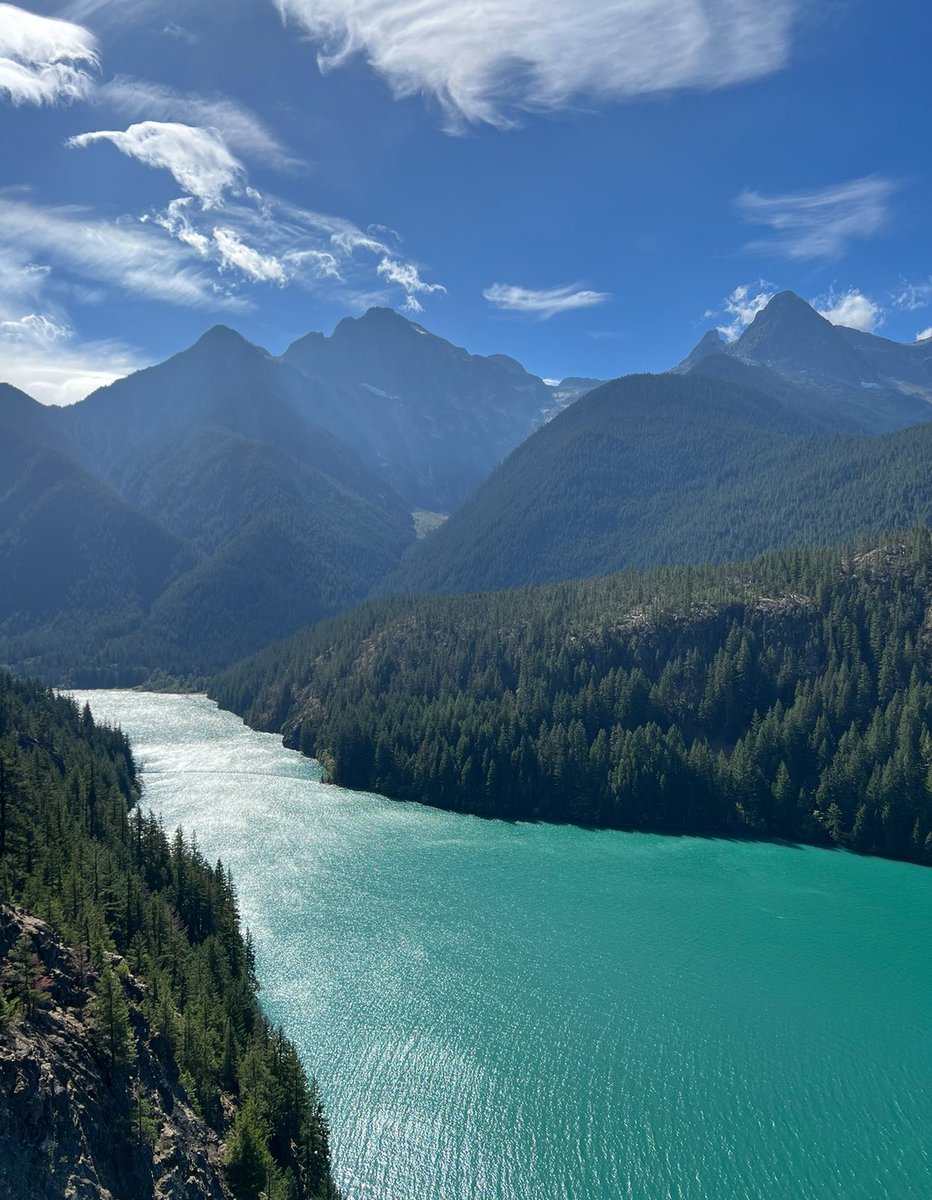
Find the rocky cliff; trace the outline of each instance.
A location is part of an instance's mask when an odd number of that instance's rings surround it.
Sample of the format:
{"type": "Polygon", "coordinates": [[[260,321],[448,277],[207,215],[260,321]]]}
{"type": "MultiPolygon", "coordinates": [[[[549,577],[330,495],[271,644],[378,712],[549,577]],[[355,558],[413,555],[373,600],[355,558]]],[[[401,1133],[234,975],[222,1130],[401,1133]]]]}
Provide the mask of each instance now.
{"type": "MultiPolygon", "coordinates": [[[[96,977],[78,952],[62,944],[50,927],[20,909],[0,906],[0,1111],[0,1200],[230,1200],[220,1172],[223,1147],[216,1133],[195,1115],[184,1089],[168,1042],[153,1031],[133,1003],[129,1005],[134,1061],[130,1069],[111,1070],[92,1016],[91,1000],[96,977]]],[[[139,1002],[145,986],[128,973],[117,955],[110,961],[127,1001],[139,1002]]]]}

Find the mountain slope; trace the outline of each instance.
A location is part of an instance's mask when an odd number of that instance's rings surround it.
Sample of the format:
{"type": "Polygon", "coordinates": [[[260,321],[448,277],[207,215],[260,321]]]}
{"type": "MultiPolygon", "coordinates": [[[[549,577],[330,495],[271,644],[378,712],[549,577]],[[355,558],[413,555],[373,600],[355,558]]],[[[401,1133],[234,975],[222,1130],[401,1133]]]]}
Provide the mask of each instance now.
{"type": "Polygon", "coordinates": [[[327,388],[310,398],[308,411],[314,420],[354,446],[364,460],[405,497],[411,509],[448,512],[463,502],[495,465],[543,423],[545,414],[555,406],[555,397],[541,379],[528,374],[516,361],[501,354],[485,358],[470,354],[388,309],[374,308],[361,317],[343,319],[329,338],[314,332],[290,345],[282,360],[327,388]]]}
{"type": "Polygon", "coordinates": [[[20,394],[11,400],[8,390],[0,399],[0,660],[24,661],[50,654],[59,659],[66,644],[97,641],[122,633],[137,623],[178,571],[195,560],[181,539],[138,511],[57,448],[58,438],[45,429],[46,410],[20,394]]]}
{"type": "Polygon", "coordinates": [[[745,564],[673,569],[483,595],[389,598],[370,603],[232,668],[211,684],[211,695],[258,728],[284,732],[287,743],[319,757],[336,783],[455,810],[520,820],[574,821],[608,827],[787,838],[932,863],[932,782],[927,769],[928,715],[932,707],[932,534],[926,529],[842,550],[781,553],[745,564]]]}
{"type": "Polygon", "coordinates": [[[128,662],[155,664],[174,673],[214,669],[361,599],[397,563],[413,536],[411,520],[403,508],[385,510],[327,475],[273,448],[218,429],[190,433],[137,485],[147,507],[159,512],[168,529],[187,530],[194,545],[205,553],[200,563],[164,590],[135,634],[109,652],[128,662]]]}
{"type": "Polygon", "coordinates": [[[43,554],[14,562],[21,586],[39,597],[61,596],[60,609],[71,614],[66,635],[43,626],[55,614],[8,602],[24,619],[3,631],[23,635],[19,641],[0,643],[2,657],[60,679],[67,665],[86,681],[143,680],[155,667],[187,676],[213,670],[361,598],[396,564],[415,533],[407,505],[349,447],[308,419],[307,407],[316,385],[231,331],[217,326],[187,351],[98,391],[73,408],[36,413],[19,399],[8,400],[9,423],[24,431],[17,448],[5,447],[13,462],[34,463],[28,478],[21,478],[3,513],[4,537],[22,547],[22,516],[14,520],[13,497],[41,527],[43,554]],[[87,540],[103,519],[98,510],[105,495],[131,527],[114,529],[96,550],[87,540]],[[81,458],[82,467],[69,458],[72,477],[67,484],[51,474],[46,425],[53,439],[81,458]],[[75,556],[84,554],[94,567],[94,594],[74,594],[75,556]],[[145,568],[138,597],[127,597],[123,575],[145,568]],[[156,528],[170,545],[170,571],[153,534],[156,528]],[[34,468],[40,450],[44,471],[34,468]],[[96,619],[117,611],[120,619],[96,619]]]}
{"type": "Polygon", "coordinates": [[[661,563],[719,561],[743,557],[786,545],[824,545],[862,532],[924,522],[932,518],[932,485],[926,464],[932,447],[932,424],[880,437],[826,435],[798,407],[695,371],[686,376],[634,376],[615,381],[582,398],[521,446],[444,526],[409,551],[401,567],[382,587],[394,591],[473,591],[574,578],[661,563]]]}

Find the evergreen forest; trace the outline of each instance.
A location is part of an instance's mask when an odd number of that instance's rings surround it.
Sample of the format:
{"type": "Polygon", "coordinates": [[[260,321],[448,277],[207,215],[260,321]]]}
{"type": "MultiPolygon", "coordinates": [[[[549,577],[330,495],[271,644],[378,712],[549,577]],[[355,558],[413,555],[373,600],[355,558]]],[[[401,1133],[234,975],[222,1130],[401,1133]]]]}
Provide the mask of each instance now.
{"type": "MultiPolygon", "coordinates": [[[[115,1088],[124,1093],[127,1127],[112,1132],[126,1154],[148,1124],[144,1100],[133,1090],[132,1067],[143,1039],[168,1044],[183,1088],[196,1112],[224,1138],[226,1183],[237,1200],[320,1200],[337,1196],[331,1180],[327,1124],[313,1084],[306,1077],[294,1046],[259,1011],[252,946],[240,924],[233,881],[221,862],[211,865],[179,830],[169,837],[156,817],[138,808],[139,785],[129,743],[121,731],[95,724],[88,708],[80,711],[71,699],[0,672],[0,896],[46,920],[77,951],[93,989],[88,1013],[99,1034],[99,1052],[115,1088]]],[[[14,947],[0,975],[0,1024],[33,1019],[44,1003],[42,974],[28,947],[14,947]]],[[[147,1138],[155,1144],[159,1130],[148,1130],[147,1138]]]]}
{"type": "Polygon", "coordinates": [[[216,677],[211,694],[256,727],[283,732],[289,744],[320,758],[335,783],[485,816],[582,823],[624,829],[791,839],[927,863],[932,856],[932,533],[918,529],[841,549],[781,551],[744,564],[671,568],[485,595],[383,599],[291,639],[216,677]]]}

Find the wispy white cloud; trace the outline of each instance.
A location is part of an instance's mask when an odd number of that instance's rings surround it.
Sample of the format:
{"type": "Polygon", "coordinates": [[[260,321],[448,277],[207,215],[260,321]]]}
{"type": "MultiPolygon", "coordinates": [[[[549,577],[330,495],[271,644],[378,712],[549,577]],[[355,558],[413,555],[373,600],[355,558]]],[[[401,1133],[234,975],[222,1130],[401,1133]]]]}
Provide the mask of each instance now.
{"type": "Polygon", "coordinates": [[[853,240],[867,238],[881,231],[888,220],[890,201],[897,187],[893,181],[877,176],[870,176],[816,191],[769,196],[750,190],[743,191],[736,200],[736,207],[743,218],[752,224],[770,227],[773,237],[750,243],[747,248],[754,251],[772,253],[791,259],[831,259],[841,257],[853,240]]]}
{"type": "Polygon", "coordinates": [[[385,254],[378,263],[377,274],[388,282],[399,285],[406,293],[406,301],[403,307],[408,311],[416,314],[423,313],[423,307],[418,299],[418,295],[445,294],[447,289],[441,284],[425,282],[420,276],[419,270],[415,264],[408,262],[401,262],[385,254]]]}
{"type": "Polygon", "coordinates": [[[399,96],[426,94],[440,102],[452,127],[465,122],[485,122],[502,127],[512,123],[516,112],[557,110],[581,101],[610,100],[683,88],[716,88],[763,76],[782,67],[787,62],[798,0],[591,0],[576,5],[565,0],[470,0],[466,4],[444,0],[273,0],[284,18],[293,20],[322,45],[318,61],[323,69],[334,68],[361,53],[399,96]]]}
{"type": "Polygon", "coordinates": [[[118,76],[97,90],[95,98],[112,106],[126,118],[132,120],[146,119],[152,121],[180,122],[217,131],[227,145],[248,159],[269,164],[280,169],[293,169],[302,165],[254,113],[227,97],[176,91],[166,86],[123,76],[118,76]]]}
{"type": "Polygon", "coordinates": [[[342,218],[307,210],[247,186],[241,198],[224,200],[221,223],[216,212],[201,210],[190,197],[177,198],[163,211],[145,215],[144,221],[161,228],[226,277],[233,271],[249,282],[284,286],[293,284],[312,291],[337,289],[342,299],[353,305],[363,294],[374,303],[389,303],[392,294],[384,285],[403,291],[403,307],[412,312],[421,312],[419,297],[446,292],[441,284],[423,280],[419,266],[377,237],[375,227],[364,231],[342,218]],[[373,276],[383,282],[381,290],[372,292],[373,276]]]}
{"type": "Polygon", "coordinates": [[[101,141],[109,141],[123,153],[151,167],[168,170],[182,189],[199,200],[205,209],[220,206],[225,191],[235,188],[245,181],[244,167],[230,152],[220,135],[213,130],[172,122],[146,121],[131,125],[124,131],[99,131],[85,133],[69,138],[66,144],[72,148],[84,148],[101,141]]]}
{"type": "Polygon", "coordinates": [[[200,39],[196,34],[175,22],[169,22],[163,28],[162,33],[166,36],[189,45],[196,45],[200,39]]]}
{"type": "Polygon", "coordinates": [[[814,299],[810,302],[822,316],[833,324],[843,326],[870,333],[875,331],[883,322],[884,314],[882,306],[857,289],[852,289],[842,292],[837,292],[833,289],[825,296],[814,299]]]}
{"type": "Polygon", "coordinates": [[[910,312],[932,306],[932,277],[917,283],[902,282],[891,297],[891,305],[897,309],[910,312]]]}
{"type": "Polygon", "coordinates": [[[267,282],[283,285],[287,282],[288,277],[284,264],[272,254],[265,254],[245,244],[235,230],[223,227],[218,227],[213,230],[213,241],[220,258],[221,269],[235,268],[248,278],[256,282],[267,282]]]}
{"type": "Polygon", "coordinates": [[[43,206],[19,195],[0,193],[0,249],[41,262],[55,270],[74,272],[82,281],[93,280],[122,291],[180,306],[211,308],[241,308],[243,302],[225,292],[199,265],[191,248],[161,234],[158,229],[134,220],[112,222],[93,215],[86,210],[71,206],[43,206]]]}
{"type": "Polygon", "coordinates": [[[51,271],[28,261],[22,249],[0,246],[0,381],[9,382],[44,403],[65,404],[81,399],[92,390],[144,364],[140,356],[129,348],[112,342],[81,343],[57,302],[45,296],[52,284],[51,271]]]}
{"type": "Polygon", "coordinates": [[[65,405],[77,402],[93,391],[146,365],[149,361],[132,349],[116,342],[79,342],[71,330],[54,337],[47,336],[42,327],[47,318],[36,314],[28,314],[19,321],[0,323],[0,374],[3,382],[8,382],[44,404],[65,405]]]}
{"type": "MultiPolygon", "coordinates": [[[[56,361],[77,362],[65,315],[57,315],[52,301],[95,303],[115,291],[173,305],[235,311],[253,307],[256,286],[296,286],[312,292],[323,291],[352,307],[373,303],[399,303],[416,313],[423,297],[445,292],[442,284],[425,279],[419,265],[380,238],[376,227],[364,230],[341,218],[304,209],[247,187],[231,195],[221,195],[218,208],[207,208],[192,195],[175,198],[165,209],[108,220],[82,207],[42,205],[27,190],[0,192],[0,346],[6,363],[11,345],[17,347],[16,360],[34,371],[39,349],[57,346],[56,361]]],[[[123,358],[110,371],[120,373],[123,358]]],[[[88,376],[83,366],[75,378],[88,376]]]]}
{"type": "Polygon", "coordinates": [[[920,342],[932,339],[932,326],[916,334],[916,342],[920,342]]]}
{"type": "Polygon", "coordinates": [[[55,104],[85,98],[94,84],[94,73],[99,63],[97,42],[93,34],[78,24],[41,16],[10,4],[0,3],[0,98],[7,98],[14,104],[55,104]]]}
{"type": "Polygon", "coordinates": [[[8,343],[36,343],[48,346],[56,342],[73,338],[73,330],[59,319],[38,313],[29,313],[16,319],[0,320],[0,339],[8,343]]]}
{"type": "Polygon", "coordinates": [[[203,4],[207,0],[188,0],[182,5],[179,0],[66,0],[62,13],[73,21],[93,23],[95,28],[103,26],[124,27],[128,25],[138,25],[152,17],[164,24],[168,9],[181,6],[182,11],[189,10],[196,4],[203,4]]]}
{"type": "Polygon", "coordinates": [[[542,290],[537,290],[501,283],[494,283],[483,292],[484,298],[495,307],[501,310],[524,313],[546,320],[565,312],[601,305],[611,299],[610,294],[582,289],[577,285],[569,285],[542,290]]]}
{"type": "MultiPolygon", "coordinates": [[[[718,326],[719,331],[730,342],[736,340],[744,330],[767,305],[775,293],[775,286],[762,279],[754,283],[741,285],[735,288],[725,300],[723,306],[723,314],[731,318],[727,323],[718,326]]],[[[715,316],[715,312],[709,312],[706,317],[715,316]]]]}

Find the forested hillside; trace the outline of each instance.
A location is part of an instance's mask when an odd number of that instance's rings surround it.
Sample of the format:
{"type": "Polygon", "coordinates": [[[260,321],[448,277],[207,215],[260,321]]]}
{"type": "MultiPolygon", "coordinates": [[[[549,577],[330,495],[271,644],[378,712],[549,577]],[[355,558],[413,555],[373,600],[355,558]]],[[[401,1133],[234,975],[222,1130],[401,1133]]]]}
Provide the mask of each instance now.
{"type": "Polygon", "coordinates": [[[401,568],[379,587],[383,591],[470,591],[520,586],[669,563],[723,562],[789,546],[825,546],[865,533],[927,523],[932,517],[932,482],[928,469],[932,443],[932,423],[880,436],[829,434],[796,397],[792,402],[697,371],[685,376],[629,376],[612,382],[585,396],[532,437],[498,468],[470,501],[438,531],[409,550],[401,568]]]}
{"type": "Polygon", "coordinates": [[[283,731],[289,743],[319,757],[338,784],[488,816],[582,822],[618,828],[783,837],[924,862],[932,856],[932,534],[924,529],[843,550],[782,552],[740,565],[666,569],[490,595],[382,600],[299,636],[221,675],[211,693],[258,728],[283,731]]]}
{"type": "Polygon", "coordinates": [[[0,1158],[25,1173],[16,1182],[32,1195],[74,1195],[67,1180],[94,1174],[117,1200],[145,1200],[185,1148],[171,1149],[186,1121],[181,1103],[224,1139],[223,1186],[238,1200],[314,1200],[332,1196],[326,1121],[293,1047],[259,1012],[251,946],[240,928],[233,882],[221,863],[212,866],[179,831],[170,839],[155,817],[132,808],[139,792],[130,746],[121,732],[98,726],[70,700],[0,672],[0,899],[44,918],[71,949],[64,949],[21,913],[4,908],[1,932],[18,935],[0,963],[0,1059],[13,1038],[22,1064],[38,1045],[48,1053],[84,1047],[85,1058],[64,1070],[73,1093],[65,1107],[54,1101],[54,1087],[44,1102],[50,1127],[36,1133],[14,1091],[0,1095],[0,1158]],[[84,1121],[92,1143],[81,1142],[82,1113],[105,1114],[108,1124],[84,1121]],[[98,1080],[93,1094],[82,1094],[79,1080],[98,1080]],[[167,1121],[175,1095],[176,1114],[167,1121]]]}
{"type": "Polygon", "coordinates": [[[9,430],[0,453],[0,562],[10,568],[0,576],[0,661],[57,682],[139,683],[156,669],[187,677],[202,676],[361,599],[398,561],[415,534],[411,514],[398,495],[345,445],[309,419],[305,410],[311,383],[228,329],[217,328],[175,358],[113,384],[67,410],[46,410],[20,393],[0,394],[0,433],[9,430]]]}
{"type": "Polygon", "coordinates": [[[197,557],[185,542],[123,500],[110,486],[95,478],[59,448],[58,439],[44,428],[46,411],[28,397],[9,388],[0,388],[0,662],[12,658],[23,660],[76,647],[78,656],[86,656],[89,643],[101,643],[136,626],[171,580],[193,564],[197,557]]]}

